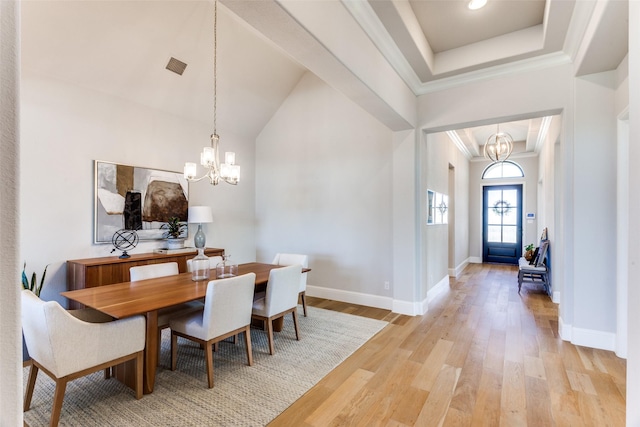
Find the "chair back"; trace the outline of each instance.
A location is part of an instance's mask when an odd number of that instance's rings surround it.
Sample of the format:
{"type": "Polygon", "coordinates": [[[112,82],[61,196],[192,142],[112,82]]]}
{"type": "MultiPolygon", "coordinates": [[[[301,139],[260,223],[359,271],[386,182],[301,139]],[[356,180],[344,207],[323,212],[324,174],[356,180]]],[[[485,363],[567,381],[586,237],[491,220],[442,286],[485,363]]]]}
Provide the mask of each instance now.
{"type": "Polygon", "coordinates": [[[179,274],[179,270],[177,262],[170,262],[166,263],[151,264],[132,267],[129,269],[130,275],[130,281],[136,281],[179,274]]]}
{"type": "Polygon", "coordinates": [[[207,340],[238,329],[250,324],[252,311],[256,274],[249,273],[244,275],[228,278],[210,281],[207,286],[203,319],[203,327],[206,331],[207,340]]]}
{"type": "MultiPolygon", "coordinates": [[[[211,256],[213,257],[209,257],[209,263],[210,269],[215,269],[217,265],[223,261],[223,257],[221,256],[211,256]]],[[[188,259],[187,262],[187,271],[190,272],[192,271],[192,259],[188,259]]]]}
{"type": "MultiPolygon", "coordinates": [[[[298,254],[278,253],[274,258],[272,264],[287,266],[299,264],[304,268],[308,268],[308,255],[298,254]]],[[[307,279],[307,273],[302,273],[300,281],[299,292],[306,291],[307,279]]]]}
{"type": "Polygon", "coordinates": [[[28,290],[23,290],[21,296],[22,312],[21,316],[24,338],[30,356],[58,378],[89,368],[110,360],[144,349],[145,321],[142,315],[107,323],[90,323],[77,319],[69,313],[56,301],[44,301],[28,290]]]}
{"type": "Polygon", "coordinates": [[[27,348],[31,357],[53,372],[57,371],[53,348],[52,349],[53,341],[49,335],[50,330],[47,314],[55,313],[57,307],[64,311],[60,305],[54,301],[45,302],[39,298],[32,292],[28,290],[23,290],[21,294],[21,317],[23,334],[27,348]]]}
{"type": "Polygon", "coordinates": [[[298,302],[299,286],[302,273],[302,265],[294,265],[284,267],[271,269],[266,289],[265,302],[265,310],[267,316],[271,316],[297,306],[298,302]]]}

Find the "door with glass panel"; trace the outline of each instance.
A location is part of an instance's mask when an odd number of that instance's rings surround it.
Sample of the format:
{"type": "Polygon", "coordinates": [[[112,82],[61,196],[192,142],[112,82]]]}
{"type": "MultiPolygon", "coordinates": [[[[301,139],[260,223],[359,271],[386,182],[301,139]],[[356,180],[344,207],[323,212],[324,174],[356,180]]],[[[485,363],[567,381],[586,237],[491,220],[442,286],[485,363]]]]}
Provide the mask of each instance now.
{"type": "Polygon", "coordinates": [[[522,252],[522,185],[507,185],[503,186],[483,186],[483,262],[517,264],[522,252]]]}

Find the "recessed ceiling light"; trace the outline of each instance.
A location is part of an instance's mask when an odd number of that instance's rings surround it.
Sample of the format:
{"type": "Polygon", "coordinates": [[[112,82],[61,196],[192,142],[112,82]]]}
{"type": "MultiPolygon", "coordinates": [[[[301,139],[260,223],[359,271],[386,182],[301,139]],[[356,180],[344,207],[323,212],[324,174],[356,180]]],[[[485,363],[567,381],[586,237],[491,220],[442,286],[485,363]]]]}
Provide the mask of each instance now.
{"type": "Polygon", "coordinates": [[[468,8],[472,10],[476,10],[481,8],[485,6],[487,2],[487,0],[470,0],[468,4],[468,8]]]}

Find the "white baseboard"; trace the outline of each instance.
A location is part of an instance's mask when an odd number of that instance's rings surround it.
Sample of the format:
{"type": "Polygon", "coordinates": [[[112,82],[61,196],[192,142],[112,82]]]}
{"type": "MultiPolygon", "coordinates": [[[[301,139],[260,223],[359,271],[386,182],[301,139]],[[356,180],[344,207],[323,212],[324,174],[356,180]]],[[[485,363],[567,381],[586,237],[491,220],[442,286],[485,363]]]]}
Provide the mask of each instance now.
{"type": "Polygon", "coordinates": [[[397,300],[393,300],[392,312],[400,314],[412,316],[421,315],[426,312],[426,304],[419,302],[414,302],[397,300]]]}
{"type": "Polygon", "coordinates": [[[561,293],[558,291],[553,291],[552,294],[552,302],[557,303],[555,304],[560,304],[561,298],[561,293]]]}
{"type": "Polygon", "coordinates": [[[480,264],[482,263],[482,257],[469,257],[468,259],[469,263],[473,263],[480,264]]]}
{"type": "Polygon", "coordinates": [[[456,278],[458,277],[470,262],[468,258],[455,268],[449,269],[448,272],[449,276],[456,278]]]}
{"type": "Polygon", "coordinates": [[[448,288],[448,275],[442,281],[428,292],[428,297],[424,301],[412,302],[410,301],[396,300],[392,298],[336,289],[332,288],[327,288],[308,285],[306,291],[306,295],[310,296],[366,306],[390,310],[395,313],[412,316],[421,315],[425,314],[427,310],[429,298],[433,299],[437,295],[448,288]]]}
{"type": "Polygon", "coordinates": [[[393,307],[393,300],[391,297],[387,297],[361,293],[331,288],[320,287],[308,285],[305,293],[310,296],[344,302],[378,308],[391,310],[393,307]]]}
{"type": "Polygon", "coordinates": [[[559,317],[559,332],[560,336],[564,341],[568,341],[575,345],[611,351],[615,351],[615,345],[616,337],[615,333],[591,330],[580,328],[576,328],[564,323],[561,317],[559,317]]]}
{"type": "MultiPolygon", "coordinates": [[[[427,292],[427,298],[426,300],[427,304],[437,297],[439,295],[444,292],[449,290],[449,275],[443,277],[440,281],[427,292]]],[[[426,314],[426,309],[425,312],[426,314]]]]}
{"type": "Polygon", "coordinates": [[[572,337],[571,334],[571,326],[564,323],[564,322],[561,316],[558,316],[558,332],[562,340],[570,342],[572,337]]]}

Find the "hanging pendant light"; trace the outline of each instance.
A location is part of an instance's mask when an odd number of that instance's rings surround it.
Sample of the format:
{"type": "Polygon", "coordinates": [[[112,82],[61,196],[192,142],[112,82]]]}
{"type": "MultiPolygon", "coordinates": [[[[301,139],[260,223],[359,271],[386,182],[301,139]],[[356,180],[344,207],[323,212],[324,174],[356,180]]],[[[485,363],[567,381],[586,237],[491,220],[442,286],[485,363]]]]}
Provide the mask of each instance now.
{"type": "Polygon", "coordinates": [[[507,160],[513,151],[513,138],[507,133],[499,132],[499,125],[497,125],[497,132],[488,137],[484,146],[484,157],[493,162],[501,162],[507,160]]]}
{"type": "Polygon", "coordinates": [[[217,0],[214,3],[214,49],[213,68],[214,86],[213,109],[214,131],[210,138],[210,146],[204,147],[200,157],[200,164],[208,170],[204,176],[197,178],[197,168],[196,163],[186,162],[184,168],[184,177],[189,181],[196,182],[208,177],[211,185],[217,185],[221,179],[230,184],[235,185],[239,182],[240,176],[240,166],[235,164],[235,152],[225,152],[225,162],[220,165],[219,156],[219,136],[217,132],[217,72],[217,0]]]}

